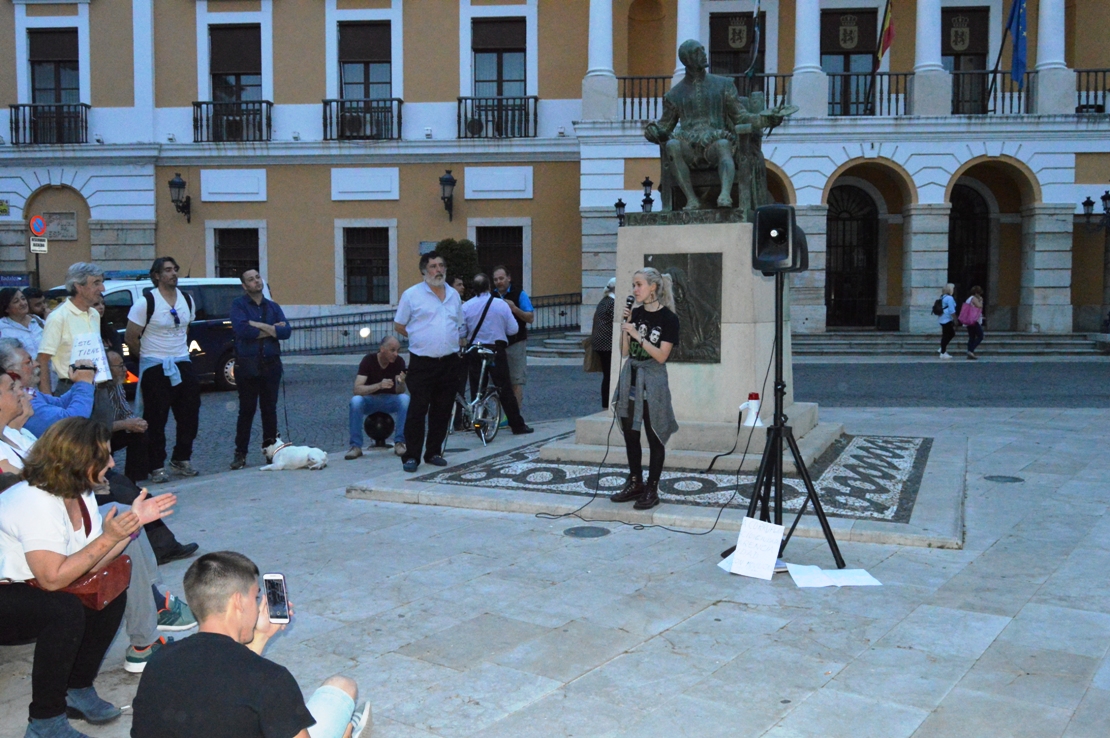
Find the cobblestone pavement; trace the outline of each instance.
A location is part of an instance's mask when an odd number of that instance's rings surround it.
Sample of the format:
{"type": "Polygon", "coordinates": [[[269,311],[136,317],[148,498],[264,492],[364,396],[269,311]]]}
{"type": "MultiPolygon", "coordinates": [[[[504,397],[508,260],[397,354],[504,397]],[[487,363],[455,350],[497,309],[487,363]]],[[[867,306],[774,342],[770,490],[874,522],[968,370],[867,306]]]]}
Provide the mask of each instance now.
{"type": "MultiPolygon", "coordinates": [[[[793,738],[1105,738],[1110,718],[1110,595],[1104,581],[1110,558],[1110,460],[1105,453],[1110,415],[1107,409],[980,409],[973,424],[951,411],[918,408],[828,409],[827,416],[855,434],[968,436],[965,549],[948,550],[840,541],[848,566],[866,568],[883,586],[798,589],[786,574],[767,582],[728,575],[716,567],[718,552],[737,538],[720,530],[699,537],[609,523],[610,536],[577,540],[562,533],[577,521],[544,520],[528,515],[347,499],[344,486],[397,469],[387,452],[313,472],[227,472],[166,485],[180,496],[172,525],[185,540],[199,540],[205,550],[238,549],[266,570],[286,573],[297,612],[293,624],[270,644],[266,656],[289,667],[306,693],[338,671],[354,677],[374,711],[373,738],[547,738],[552,736],[793,738]]],[[[21,738],[29,699],[32,646],[0,647],[0,738],[21,738]]],[[[117,638],[96,681],[99,694],[119,705],[131,704],[139,680],[122,669],[125,638],[117,638]]],[[[786,552],[791,563],[832,566],[824,540],[794,538],[786,552]]],[[[76,726],[96,738],[124,738],[130,731],[129,715],[108,726],[76,726]]],[[[160,568],[171,588],[178,588],[188,561],[160,568]]]]}
{"type": "MultiPolygon", "coordinates": [[[[1110,359],[1079,362],[1008,362],[978,363],[957,361],[932,364],[799,364],[794,367],[795,398],[801,401],[815,401],[826,407],[902,407],[923,406],[961,408],[976,407],[1110,407],[1110,359]]],[[[330,453],[347,449],[347,406],[359,357],[322,357],[331,364],[287,364],[285,379],[285,407],[279,402],[279,429],[284,440],[319,447],[330,453]]],[[[587,415],[600,409],[600,375],[583,373],[577,364],[530,366],[523,414],[529,422],[587,415]]],[[[194,449],[194,465],[205,473],[225,470],[232,457],[238,402],[236,393],[207,390],[203,395],[199,436],[194,449]]],[[[248,464],[262,465],[260,418],[256,415],[248,464]]]]}

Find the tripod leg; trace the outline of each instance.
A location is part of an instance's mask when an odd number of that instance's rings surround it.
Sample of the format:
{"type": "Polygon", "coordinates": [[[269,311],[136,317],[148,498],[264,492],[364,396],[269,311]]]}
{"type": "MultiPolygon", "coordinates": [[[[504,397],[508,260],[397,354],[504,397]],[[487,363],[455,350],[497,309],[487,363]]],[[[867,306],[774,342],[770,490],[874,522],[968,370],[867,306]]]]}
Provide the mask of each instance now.
{"type": "MultiPolygon", "coordinates": [[[[842,570],[846,566],[830,526],[807,468],[804,463],[791,427],[787,426],[784,430],[786,438],[791,450],[797,470],[803,481],[807,491],[807,499],[812,501],[816,515],[822,528],[824,535],[833,555],[837,568],[842,570]]],[[[790,531],[792,533],[805,509],[804,503],[790,531]]],[[[780,552],[780,556],[789,539],[789,535],[784,540],[780,552]]]]}
{"type": "MultiPolygon", "coordinates": [[[[761,519],[768,519],[768,510],[767,493],[772,476],[771,470],[774,464],[774,448],[773,437],[777,429],[771,426],[767,431],[767,437],[763,453],[754,483],[746,517],[756,517],[757,508],[762,501],[763,505],[761,519]]],[[[732,546],[721,553],[721,558],[727,558],[736,548],[732,546]]]]}

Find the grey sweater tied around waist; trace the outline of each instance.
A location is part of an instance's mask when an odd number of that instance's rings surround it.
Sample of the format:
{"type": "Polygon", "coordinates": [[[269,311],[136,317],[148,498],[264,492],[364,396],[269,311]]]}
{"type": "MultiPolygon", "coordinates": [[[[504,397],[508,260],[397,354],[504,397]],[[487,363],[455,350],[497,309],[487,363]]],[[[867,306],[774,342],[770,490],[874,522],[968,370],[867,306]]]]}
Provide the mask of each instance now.
{"type": "Polygon", "coordinates": [[[632,386],[632,368],[636,369],[636,382],[632,405],[632,429],[639,431],[642,425],[644,400],[649,404],[651,429],[664,445],[669,438],[679,427],[673,412],[666,366],[653,359],[640,360],[629,358],[622,369],[612,402],[619,418],[626,418],[629,414],[629,399],[632,386]]]}

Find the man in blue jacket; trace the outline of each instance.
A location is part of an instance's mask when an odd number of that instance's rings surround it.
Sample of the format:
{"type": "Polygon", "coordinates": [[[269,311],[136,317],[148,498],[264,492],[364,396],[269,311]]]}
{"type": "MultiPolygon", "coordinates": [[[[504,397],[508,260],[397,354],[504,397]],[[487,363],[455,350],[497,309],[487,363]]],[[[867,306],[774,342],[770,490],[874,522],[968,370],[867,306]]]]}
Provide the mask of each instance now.
{"type": "Polygon", "coordinates": [[[287,340],[292,332],[278,303],[263,297],[263,279],[257,270],[251,269],[239,276],[246,294],[233,301],[230,313],[235,339],[236,360],[235,365],[235,378],[239,396],[239,411],[237,425],[235,456],[229,468],[240,469],[246,465],[246,457],[256,406],[261,408],[263,436],[262,448],[274,443],[277,438],[277,400],[282,371],[279,340],[287,340]]]}

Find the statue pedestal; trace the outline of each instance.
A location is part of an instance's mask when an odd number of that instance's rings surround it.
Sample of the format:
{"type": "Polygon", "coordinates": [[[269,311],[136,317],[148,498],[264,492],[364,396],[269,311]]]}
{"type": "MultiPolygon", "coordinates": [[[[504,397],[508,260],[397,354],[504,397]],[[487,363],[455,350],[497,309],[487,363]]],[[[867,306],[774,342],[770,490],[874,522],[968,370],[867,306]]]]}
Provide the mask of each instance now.
{"type": "MultiPolygon", "coordinates": [[[[713,455],[730,450],[735,439],[738,409],[752,391],[761,396],[760,418],[769,425],[773,412],[773,369],[770,365],[774,338],[774,277],[764,277],[751,269],[752,225],[743,222],[702,225],[650,225],[619,228],[617,252],[617,286],[612,375],[614,390],[622,363],[619,350],[619,320],[634,272],[652,264],[645,260],[654,255],[691,254],[719,254],[721,261],[720,285],[690,280],[680,288],[689,294],[677,294],[676,311],[681,319],[699,293],[707,295],[720,292],[720,315],[700,315],[703,321],[719,321],[719,335],[713,326],[702,326],[699,336],[720,336],[720,363],[667,363],[673,408],[680,430],[669,439],[666,467],[705,469],[713,455]]],[[[599,464],[609,445],[608,463],[626,464],[623,440],[619,425],[612,428],[612,414],[607,411],[577,419],[575,439],[545,445],[540,458],[599,464]]],[[[784,379],[787,384],[785,410],[808,465],[842,433],[840,425],[819,425],[816,403],[794,403],[790,338],[788,291],[784,329],[784,379]]],[[[757,467],[767,433],[763,428],[755,428],[743,467],[747,469],[757,467]]],[[[736,470],[750,430],[744,427],[736,453],[719,461],[715,469],[736,470]]],[[[686,347],[698,339],[684,325],[679,344],[686,347]]]]}

